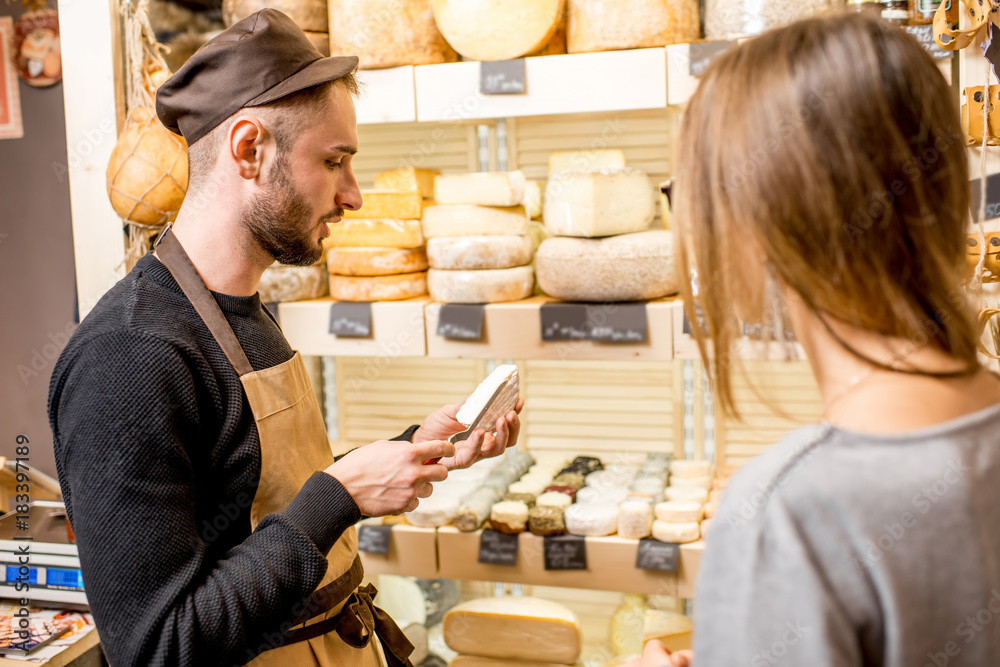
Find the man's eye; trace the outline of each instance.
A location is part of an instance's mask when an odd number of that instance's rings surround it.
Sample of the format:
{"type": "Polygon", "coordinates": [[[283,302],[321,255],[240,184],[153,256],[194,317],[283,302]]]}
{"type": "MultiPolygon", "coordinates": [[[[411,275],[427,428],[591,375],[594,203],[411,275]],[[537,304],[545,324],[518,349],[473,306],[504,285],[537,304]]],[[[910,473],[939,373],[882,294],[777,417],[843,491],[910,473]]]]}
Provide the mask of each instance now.
{"type": "Polygon", "coordinates": [[[327,160],[326,163],[328,168],[333,169],[338,168],[342,166],[342,162],[335,162],[331,160],[327,160]]]}

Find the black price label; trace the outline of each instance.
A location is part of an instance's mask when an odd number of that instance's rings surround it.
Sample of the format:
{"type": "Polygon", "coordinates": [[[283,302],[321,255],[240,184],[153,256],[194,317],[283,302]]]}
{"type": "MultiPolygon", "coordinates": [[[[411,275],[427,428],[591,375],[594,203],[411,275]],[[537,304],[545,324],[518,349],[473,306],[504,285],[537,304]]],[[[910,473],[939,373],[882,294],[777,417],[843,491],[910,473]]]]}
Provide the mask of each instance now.
{"type": "Polygon", "coordinates": [[[544,562],[545,570],[587,570],[587,554],[585,538],[571,535],[544,537],[544,562]]]}
{"type": "Polygon", "coordinates": [[[440,336],[449,339],[480,340],[482,336],[485,308],[484,304],[444,304],[440,308],[436,333],[440,336]]]}
{"type": "Polygon", "coordinates": [[[522,94],[526,92],[525,79],[525,63],[523,59],[484,62],[480,63],[480,94],[487,95],[522,94]]]}
{"type": "Polygon", "coordinates": [[[691,43],[689,47],[689,75],[693,77],[700,77],[712,61],[719,55],[735,44],[735,41],[707,41],[691,43]]]}
{"type": "MultiPolygon", "coordinates": [[[[986,179],[986,208],[985,219],[988,220],[1000,217],[1000,174],[989,174],[986,179]]],[[[975,179],[970,182],[972,196],[971,197],[972,219],[978,221],[980,213],[981,179],[975,179]]]]}
{"type": "Polygon", "coordinates": [[[679,545],[674,543],[666,543],[652,538],[640,539],[635,568],[646,570],[653,570],[671,573],[677,572],[679,556],[679,545]]]}
{"type": "Polygon", "coordinates": [[[331,304],[329,329],[329,333],[342,337],[367,337],[371,335],[371,303],[341,302],[331,304]]]}
{"type": "Polygon", "coordinates": [[[478,560],[480,564],[511,566],[516,566],[518,553],[518,535],[510,535],[487,529],[481,532],[478,560]]]}
{"type": "Polygon", "coordinates": [[[619,303],[597,304],[567,303],[545,303],[540,309],[542,341],[581,340],[615,343],[640,343],[647,341],[647,316],[645,303],[619,303]]]}
{"type": "Polygon", "coordinates": [[[364,524],[358,527],[358,550],[361,552],[383,555],[388,555],[392,532],[392,526],[374,525],[370,525],[364,524]]]}

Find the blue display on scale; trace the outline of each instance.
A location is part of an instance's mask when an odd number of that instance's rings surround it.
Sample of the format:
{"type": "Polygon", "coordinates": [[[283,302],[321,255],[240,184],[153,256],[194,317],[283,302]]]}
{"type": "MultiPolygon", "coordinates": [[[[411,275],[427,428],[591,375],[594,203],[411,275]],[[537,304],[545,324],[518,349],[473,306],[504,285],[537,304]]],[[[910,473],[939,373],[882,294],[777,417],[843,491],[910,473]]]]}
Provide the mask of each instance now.
{"type": "MultiPolygon", "coordinates": [[[[6,570],[6,578],[7,582],[25,581],[24,576],[20,570],[20,567],[7,565],[6,570]]],[[[38,568],[28,568],[27,581],[29,584],[36,585],[38,582],[38,568]]]]}
{"type": "Polygon", "coordinates": [[[79,589],[83,590],[83,582],[81,570],[50,568],[47,568],[47,587],[61,587],[79,589]]]}

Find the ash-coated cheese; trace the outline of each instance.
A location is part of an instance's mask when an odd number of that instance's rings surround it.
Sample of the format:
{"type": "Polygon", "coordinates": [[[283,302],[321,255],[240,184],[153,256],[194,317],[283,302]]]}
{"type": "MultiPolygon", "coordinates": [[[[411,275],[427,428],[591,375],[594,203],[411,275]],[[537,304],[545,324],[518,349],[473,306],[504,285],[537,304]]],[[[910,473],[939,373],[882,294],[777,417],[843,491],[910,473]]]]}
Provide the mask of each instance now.
{"type": "Polygon", "coordinates": [[[422,248],[349,248],[333,248],[327,252],[327,266],[330,273],[348,276],[379,276],[419,272],[426,270],[428,266],[426,254],[422,248]]]}
{"type": "Polygon", "coordinates": [[[407,274],[384,276],[359,277],[330,275],[330,294],[335,300],[346,301],[364,302],[398,300],[410,298],[426,294],[426,272],[420,272],[407,274]]]}
{"type": "Polygon", "coordinates": [[[565,519],[567,531],[571,534],[583,536],[591,536],[595,537],[612,535],[616,532],[618,521],[618,508],[612,505],[597,503],[583,505],[575,504],[567,508],[565,512],[565,519]]]}
{"type": "Polygon", "coordinates": [[[422,169],[411,167],[405,167],[378,173],[374,179],[374,188],[380,190],[411,191],[418,191],[424,199],[434,199],[434,179],[440,172],[436,170],[422,169]]]}
{"type": "Polygon", "coordinates": [[[674,258],[673,232],[657,230],[599,239],[551,238],[543,242],[536,253],[536,271],[539,284],[545,293],[557,298],[575,301],[613,302],[652,299],[675,293],[678,287],[674,258]]]}
{"type": "Polygon", "coordinates": [[[485,2],[478,0],[434,0],[433,5],[435,18],[440,31],[454,49],[468,60],[488,61],[516,59],[542,49],[554,35],[562,20],[565,0],[508,0],[485,2]]]}
{"type": "MultiPolygon", "coordinates": [[[[515,407],[519,397],[519,375],[517,366],[512,364],[505,364],[498,367],[485,379],[480,383],[458,411],[455,419],[466,427],[470,426],[493,396],[499,387],[500,392],[480,420],[479,426],[490,432],[497,419],[505,415],[515,407]]],[[[524,473],[520,471],[515,479],[524,473]]]]}
{"type": "Polygon", "coordinates": [[[659,541],[673,543],[686,543],[698,541],[701,533],[700,524],[697,522],[681,523],[676,523],[660,521],[655,521],[652,528],[652,536],[659,541]]]}
{"type": "Polygon", "coordinates": [[[493,303],[519,300],[530,296],[534,283],[534,273],[529,265],[515,268],[472,271],[453,271],[430,269],[427,274],[429,293],[434,300],[446,303],[493,303]]]}
{"type": "Polygon", "coordinates": [[[448,647],[459,654],[508,660],[548,662],[565,665],[573,664],[579,657],[582,647],[582,631],[576,616],[563,605],[546,600],[524,596],[480,598],[460,604],[448,611],[443,620],[444,639],[448,647]]]}
{"type": "Polygon", "coordinates": [[[548,164],[548,175],[552,175],[564,171],[585,171],[621,169],[626,168],[625,155],[621,149],[592,149],[594,150],[558,151],[550,153],[548,164]]]}
{"type": "Polygon", "coordinates": [[[427,206],[423,215],[423,230],[426,238],[465,236],[484,236],[524,235],[528,233],[529,221],[522,206],[502,207],[490,207],[469,205],[427,206]]]}
{"type": "Polygon", "coordinates": [[[333,26],[330,48],[332,55],[358,55],[360,69],[374,69],[410,65],[432,64],[458,61],[458,55],[442,36],[435,23],[431,0],[335,0],[328,3],[329,25],[333,26]]]}
{"type": "Polygon", "coordinates": [[[541,536],[549,536],[562,535],[566,533],[564,514],[564,509],[548,506],[543,506],[539,507],[537,505],[529,510],[529,531],[533,534],[541,536]]]}
{"type": "Polygon", "coordinates": [[[712,462],[705,460],[676,460],[671,463],[670,471],[672,478],[700,478],[712,475],[712,462]]]}
{"type": "Polygon", "coordinates": [[[505,501],[494,504],[491,510],[490,519],[491,527],[496,531],[508,534],[517,534],[525,531],[527,527],[529,509],[526,503],[519,501],[505,501]]]}
{"type": "Polygon", "coordinates": [[[620,537],[635,539],[641,539],[650,536],[653,520],[653,511],[650,503],[639,500],[631,500],[620,504],[618,510],[618,519],[617,532],[620,537]]]}
{"type": "Polygon", "coordinates": [[[429,266],[436,269],[457,270],[500,269],[527,265],[531,262],[533,255],[533,247],[530,237],[525,235],[505,235],[503,236],[467,236],[430,238],[427,244],[427,258],[429,266]]]}
{"type": "Polygon", "coordinates": [[[671,44],[697,40],[700,35],[699,0],[630,0],[624,9],[621,0],[567,0],[568,7],[567,26],[567,49],[569,53],[589,52],[665,46],[671,44]]]}
{"type": "Polygon", "coordinates": [[[421,219],[424,203],[419,191],[375,190],[361,190],[363,204],[359,210],[344,210],[344,219],[378,219],[382,218],[399,219],[421,219]]]}
{"type": "Polygon", "coordinates": [[[440,205],[471,205],[505,207],[521,205],[524,199],[526,184],[524,173],[518,170],[510,172],[488,172],[438,175],[435,179],[435,202],[440,205]]]}
{"type": "Polygon", "coordinates": [[[667,501],[656,504],[655,511],[656,520],[661,522],[678,523],[687,523],[700,521],[703,517],[703,504],[695,501],[667,501]]]}
{"type": "Polygon", "coordinates": [[[644,171],[626,168],[588,171],[563,171],[550,176],[544,196],[544,224],[550,233],[557,236],[600,237],[636,232],[648,229],[655,215],[654,187],[644,171]]]}
{"type": "Polygon", "coordinates": [[[424,242],[420,219],[346,219],[330,225],[330,237],[324,240],[324,245],[329,248],[334,247],[374,247],[419,248],[424,242]]]}

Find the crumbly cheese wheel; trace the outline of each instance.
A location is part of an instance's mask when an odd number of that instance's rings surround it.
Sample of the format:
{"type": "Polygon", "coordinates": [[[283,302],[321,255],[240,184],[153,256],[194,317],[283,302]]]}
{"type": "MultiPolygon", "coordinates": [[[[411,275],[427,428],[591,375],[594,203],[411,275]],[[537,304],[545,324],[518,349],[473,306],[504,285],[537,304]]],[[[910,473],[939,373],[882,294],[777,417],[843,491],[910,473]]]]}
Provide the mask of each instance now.
{"type": "Polygon", "coordinates": [[[516,59],[542,49],[554,35],[562,19],[565,0],[433,0],[434,15],[440,30],[451,46],[468,60],[488,61],[516,59]]]}
{"type": "Polygon", "coordinates": [[[639,500],[631,500],[620,504],[618,510],[618,517],[617,534],[621,537],[633,539],[641,539],[650,536],[653,520],[653,511],[650,503],[639,500]]]}
{"type": "Polygon", "coordinates": [[[676,460],[671,463],[670,471],[672,478],[700,478],[712,475],[712,462],[705,460],[676,460]]]}
{"type": "Polygon", "coordinates": [[[472,600],[458,605],[447,612],[443,622],[444,639],[450,649],[464,655],[523,661],[536,661],[570,665],[579,658],[582,647],[582,633],[580,625],[574,614],[564,606],[547,600],[523,596],[511,597],[495,597],[472,600]]]}
{"type": "Polygon", "coordinates": [[[522,206],[504,207],[490,207],[467,205],[441,206],[427,206],[423,214],[423,230],[426,238],[487,235],[492,236],[523,235],[528,233],[529,221],[522,206]]]}
{"type": "Polygon", "coordinates": [[[517,534],[525,531],[527,527],[529,509],[526,503],[519,501],[502,501],[493,505],[490,516],[490,523],[492,528],[497,531],[508,534],[517,534]]]}
{"type": "Polygon", "coordinates": [[[676,487],[682,487],[703,489],[707,491],[712,486],[713,478],[708,476],[700,477],[691,477],[691,478],[675,476],[671,478],[671,484],[676,487]]]}
{"type": "Polygon", "coordinates": [[[567,0],[568,5],[567,28],[567,48],[569,53],[575,53],[653,47],[696,40],[700,37],[699,0],[631,0],[627,3],[617,0],[567,0]]]}
{"type": "Polygon", "coordinates": [[[331,33],[331,55],[358,55],[360,69],[374,69],[410,65],[432,64],[458,61],[458,55],[440,33],[435,22],[430,0],[334,0],[329,3],[329,24],[336,27],[331,33]]]}
{"type": "Polygon", "coordinates": [[[698,522],[682,523],[676,523],[660,521],[655,521],[652,528],[652,536],[659,541],[679,544],[693,542],[700,540],[700,525],[698,522]]]}
{"type": "Polygon", "coordinates": [[[543,536],[549,536],[562,535],[566,533],[566,529],[563,509],[550,506],[536,506],[529,511],[529,529],[532,534],[543,536]]]}
{"type": "Polygon", "coordinates": [[[659,503],[655,506],[655,512],[656,520],[661,522],[678,523],[687,523],[700,521],[703,517],[703,504],[693,501],[667,501],[659,503]]]}
{"type": "Polygon", "coordinates": [[[643,637],[643,641],[658,640],[665,644],[670,651],[690,649],[693,630],[693,621],[688,617],[680,613],[655,609],[647,609],[645,619],[643,637]]]}
{"type": "Polygon", "coordinates": [[[690,501],[704,503],[708,501],[709,497],[709,493],[705,489],[697,487],[681,486],[670,486],[665,489],[664,494],[665,498],[670,501],[690,501]]]}
{"type": "Polygon", "coordinates": [[[279,10],[290,18],[304,31],[328,32],[327,0],[222,0],[222,17],[224,25],[228,27],[258,11],[267,8],[279,10]]]}
{"type": "Polygon", "coordinates": [[[438,175],[435,179],[435,201],[440,205],[471,205],[507,207],[520,205],[524,199],[526,184],[526,179],[522,171],[517,170],[510,172],[486,172],[438,175]]]}
{"type": "Polygon", "coordinates": [[[645,172],[637,169],[624,168],[589,171],[565,171],[551,175],[546,188],[544,206],[544,223],[550,233],[557,236],[598,237],[637,232],[648,229],[655,215],[654,188],[645,172]]]}
{"type": "Polygon", "coordinates": [[[290,266],[275,264],[264,271],[259,284],[258,290],[261,301],[265,303],[278,302],[287,302],[318,298],[326,294],[328,282],[326,272],[322,265],[301,266],[290,266]]]}
{"type": "Polygon", "coordinates": [[[526,211],[527,216],[532,220],[541,218],[542,214],[543,188],[543,184],[539,181],[535,180],[527,180],[525,187],[524,197],[522,203],[526,211]]]}
{"type": "MultiPolygon", "coordinates": [[[[455,420],[469,428],[500,387],[500,392],[480,419],[479,426],[489,432],[498,419],[514,409],[519,397],[519,375],[517,366],[513,364],[505,364],[498,367],[485,379],[481,382],[456,413],[455,420]]],[[[513,479],[517,479],[524,471],[520,470],[513,479]]]]}
{"type": "Polygon", "coordinates": [[[427,274],[429,293],[434,300],[447,303],[492,303],[519,300],[530,296],[534,283],[534,273],[529,265],[515,268],[472,271],[450,271],[435,269],[430,269],[427,274]]]}
{"type": "Polygon", "coordinates": [[[426,294],[426,272],[399,275],[358,277],[330,275],[330,293],[334,300],[363,302],[401,300],[426,294]]]}
{"type": "Polygon", "coordinates": [[[529,264],[533,256],[533,249],[530,237],[525,235],[505,235],[503,236],[467,236],[430,238],[427,244],[427,260],[431,268],[451,270],[465,270],[498,269],[522,266],[529,264]]]}
{"type": "Polygon", "coordinates": [[[548,172],[550,176],[563,171],[584,171],[622,169],[626,168],[625,155],[621,149],[593,149],[594,150],[558,151],[550,153],[548,163],[548,172]]]}
{"type": "Polygon", "coordinates": [[[605,536],[614,534],[617,530],[618,518],[618,508],[613,505],[594,503],[585,505],[575,504],[567,508],[565,512],[565,519],[567,531],[571,534],[583,536],[605,536]]]}
{"type": "Polygon", "coordinates": [[[536,271],[539,284],[546,294],[566,300],[605,302],[642,300],[662,297],[677,291],[678,283],[675,271],[672,232],[657,230],[599,239],[550,238],[542,243],[536,255],[536,271]]]}
{"type": "Polygon", "coordinates": [[[378,173],[373,180],[375,188],[381,190],[418,191],[424,199],[434,199],[434,178],[441,173],[435,170],[406,167],[378,173]]]}
{"type": "Polygon", "coordinates": [[[572,504],[573,500],[570,495],[559,492],[544,492],[536,498],[536,507],[550,507],[562,510],[566,509],[572,504]]]}
{"type": "Polygon", "coordinates": [[[330,237],[324,240],[324,246],[328,248],[339,247],[376,247],[419,248],[424,242],[420,220],[382,219],[346,219],[330,225],[330,237]]]}
{"type": "Polygon", "coordinates": [[[343,219],[378,219],[382,218],[395,219],[416,219],[421,218],[424,205],[420,192],[413,191],[377,190],[361,190],[363,202],[361,208],[354,210],[344,210],[343,219]]]}
{"type": "Polygon", "coordinates": [[[427,257],[423,249],[387,248],[334,248],[327,252],[327,266],[330,273],[348,276],[379,276],[419,272],[428,269],[427,257]]]}

